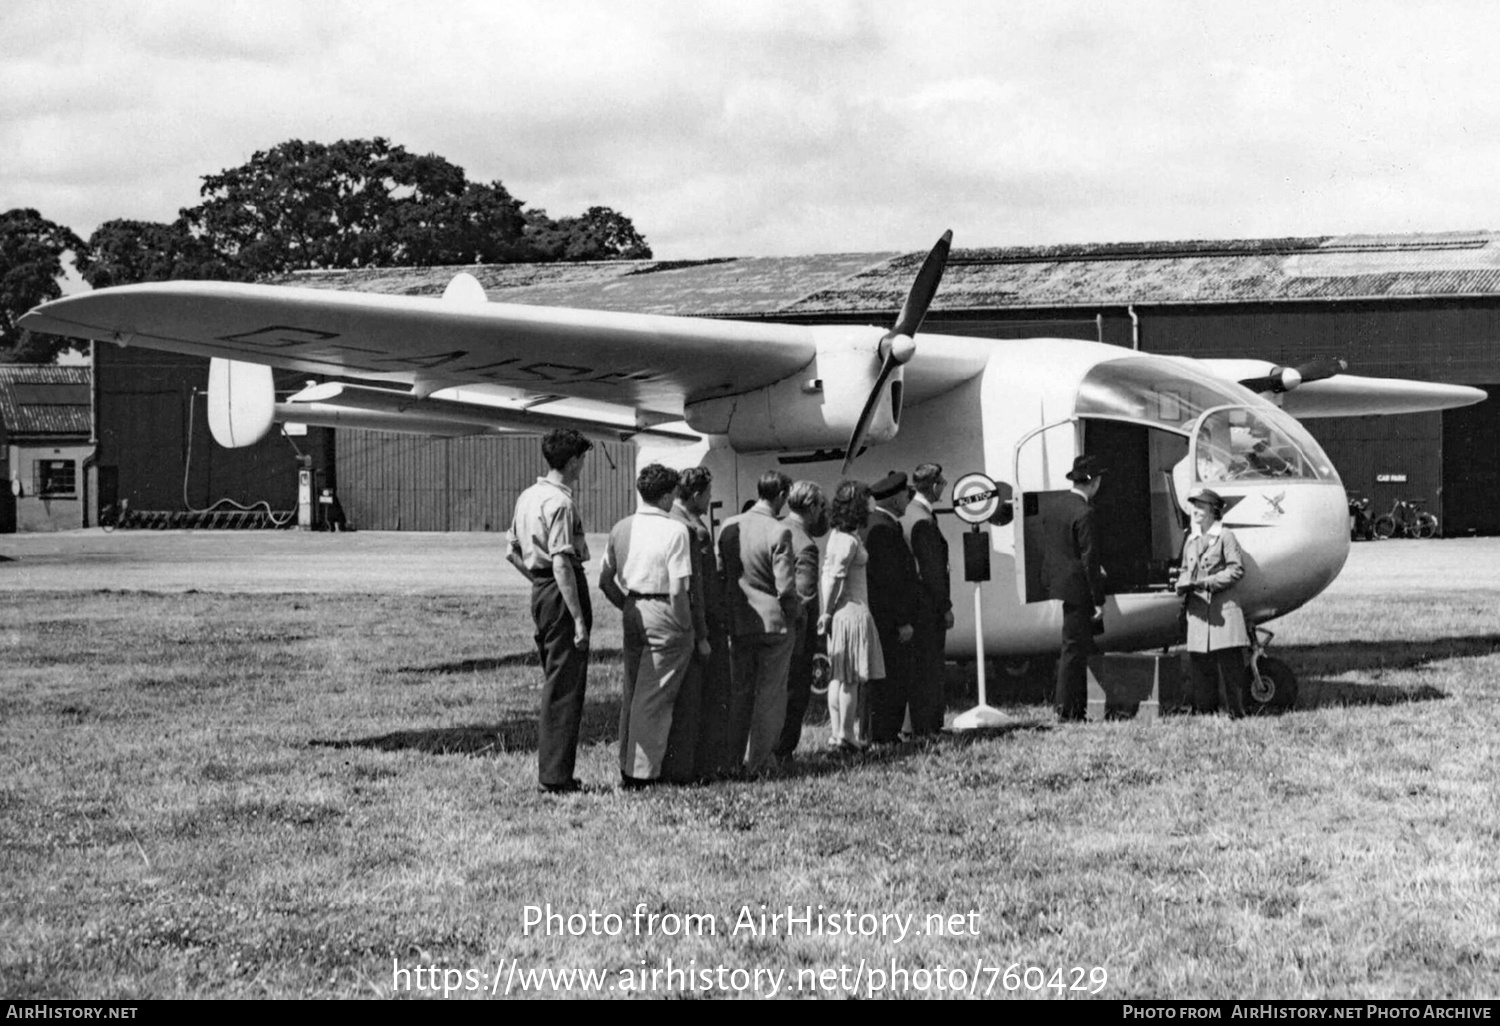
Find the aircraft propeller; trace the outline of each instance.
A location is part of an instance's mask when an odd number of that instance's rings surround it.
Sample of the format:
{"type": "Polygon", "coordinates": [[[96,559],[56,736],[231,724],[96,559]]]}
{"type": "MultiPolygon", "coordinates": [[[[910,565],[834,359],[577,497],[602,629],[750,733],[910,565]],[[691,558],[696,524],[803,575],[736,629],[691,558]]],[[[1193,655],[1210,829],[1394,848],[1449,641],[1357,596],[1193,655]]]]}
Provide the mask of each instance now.
{"type": "Polygon", "coordinates": [[[952,234],[950,230],[945,232],[924,260],[892,329],[881,340],[878,348],[882,361],[879,373],[850,436],[840,474],[846,474],[850,465],[862,449],[867,432],[885,385],[895,368],[908,362],[915,353],[914,335],[918,330],[936,293],[943,275],[951,245],[952,234]]]}
{"type": "Polygon", "coordinates": [[[1324,357],[1318,357],[1294,367],[1276,367],[1266,376],[1243,379],[1238,383],[1256,393],[1285,393],[1303,384],[1332,377],[1347,369],[1347,362],[1343,359],[1324,357]]]}

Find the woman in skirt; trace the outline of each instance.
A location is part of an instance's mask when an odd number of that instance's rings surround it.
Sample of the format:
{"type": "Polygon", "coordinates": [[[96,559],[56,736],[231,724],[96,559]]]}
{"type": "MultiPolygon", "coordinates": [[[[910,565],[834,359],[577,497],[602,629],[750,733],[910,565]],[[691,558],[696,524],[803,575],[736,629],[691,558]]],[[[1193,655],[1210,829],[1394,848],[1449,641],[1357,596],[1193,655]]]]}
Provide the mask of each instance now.
{"type": "Polygon", "coordinates": [[[826,640],[826,649],[831,668],[827,697],[830,714],[830,746],[843,750],[866,748],[863,723],[865,682],[885,678],[883,657],[873,618],[868,608],[866,566],[868,558],[864,542],[868,519],[873,503],[869,487],[860,481],[843,481],[836,490],[830,513],[831,530],[820,574],[821,615],[816,629],[826,640]]]}

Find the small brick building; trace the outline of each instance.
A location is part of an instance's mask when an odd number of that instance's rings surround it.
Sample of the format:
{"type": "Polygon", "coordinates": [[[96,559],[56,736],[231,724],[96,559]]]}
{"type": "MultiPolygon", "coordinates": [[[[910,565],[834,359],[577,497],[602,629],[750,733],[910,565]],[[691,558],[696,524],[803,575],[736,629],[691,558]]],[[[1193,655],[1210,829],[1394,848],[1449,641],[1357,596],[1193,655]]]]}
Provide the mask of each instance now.
{"type": "Polygon", "coordinates": [[[10,364],[0,364],[0,448],[5,457],[5,481],[0,493],[0,533],[65,530],[85,526],[89,501],[87,472],[95,451],[92,410],[92,372],[90,367],[10,364]]]}

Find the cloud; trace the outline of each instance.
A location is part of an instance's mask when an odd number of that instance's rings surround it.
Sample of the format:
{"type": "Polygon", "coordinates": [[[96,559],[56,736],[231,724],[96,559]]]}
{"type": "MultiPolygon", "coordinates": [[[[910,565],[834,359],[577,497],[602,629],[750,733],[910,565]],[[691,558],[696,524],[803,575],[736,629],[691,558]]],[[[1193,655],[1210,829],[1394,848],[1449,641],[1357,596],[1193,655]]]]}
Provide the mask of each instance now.
{"type": "Polygon", "coordinates": [[[0,10],[0,208],[29,205],[83,233],[113,217],[167,220],[197,200],[200,180],[285,140],[384,136],[414,151],[441,153],[477,180],[499,180],[524,201],[560,217],[599,203],[627,213],[663,257],[923,248],[950,225],[962,246],[1485,226],[1500,107],[1487,51],[1500,10],[1477,4],[1265,0],[1255,4],[1034,2],[639,2],[302,2],[101,4],[12,0],[0,10]]]}

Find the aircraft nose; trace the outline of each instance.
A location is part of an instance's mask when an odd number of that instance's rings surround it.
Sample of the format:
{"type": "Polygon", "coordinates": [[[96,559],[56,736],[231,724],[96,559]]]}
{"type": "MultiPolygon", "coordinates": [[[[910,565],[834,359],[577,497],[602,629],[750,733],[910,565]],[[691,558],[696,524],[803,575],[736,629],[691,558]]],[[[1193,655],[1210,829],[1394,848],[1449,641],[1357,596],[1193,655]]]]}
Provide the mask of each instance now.
{"type": "Polygon", "coordinates": [[[1237,590],[1239,602],[1250,623],[1259,622],[1289,613],[1325,590],[1339,574],[1348,556],[1350,544],[1347,503],[1342,487],[1335,482],[1282,483],[1271,486],[1248,488],[1225,520],[1240,543],[1246,566],[1246,576],[1237,590]]]}

